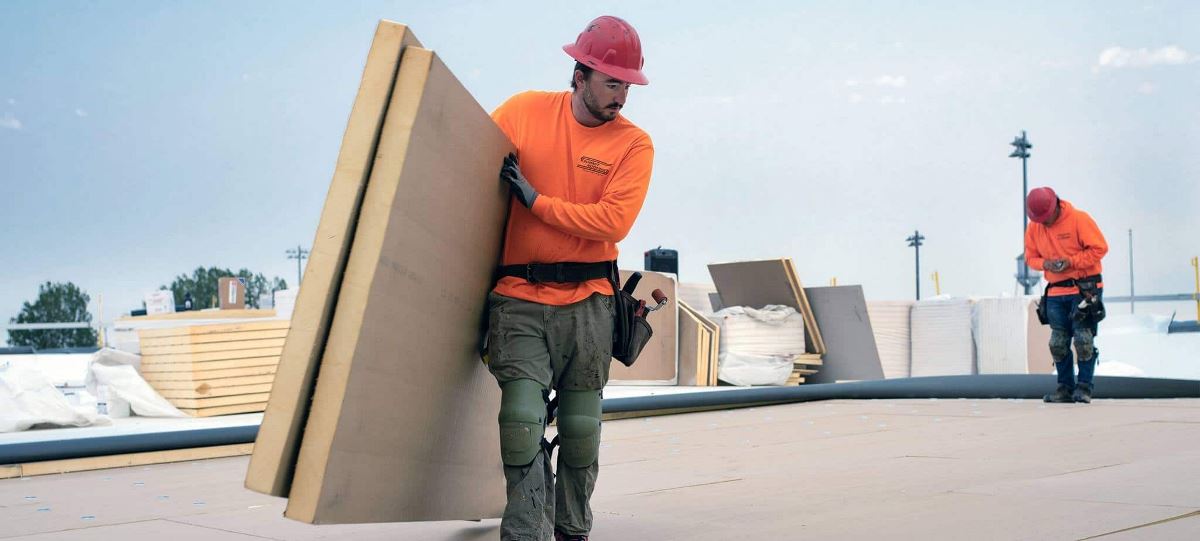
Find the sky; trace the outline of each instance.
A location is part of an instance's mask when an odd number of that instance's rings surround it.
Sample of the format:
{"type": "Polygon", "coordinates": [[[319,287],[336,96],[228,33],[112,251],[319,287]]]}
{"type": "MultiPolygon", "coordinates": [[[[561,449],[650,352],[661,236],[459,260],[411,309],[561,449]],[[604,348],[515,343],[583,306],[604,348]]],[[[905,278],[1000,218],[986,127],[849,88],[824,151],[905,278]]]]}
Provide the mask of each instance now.
{"type": "Polygon", "coordinates": [[[1021,163],[1008,157],[1011,139],[1025,129],[1032,143],[1029,187],[1048,185],[1096,219],[1112,248],[1104,262],[1108,296],[1129,294],[1128,230],[1133,229],[1137,294],[1188,293],[1194,288],[1190,258],[1200,251],[1200,2],[961,2],[645,2],[361,2],[206,1],[41,2],[6,0],[0,8],[0,318],[13,317],[44,281],[73,281],[103,303],[105,321],[139,307],[144,294],[199,266],[243,268],[296,282],[296,263],[284,254],[290,247],[310,247],[375,25],[384,18],[408,24],[426,46],[436,51],[487,111],[519,91],[566,89],[573,63],[561,50],[594,17],[609,13],[631,21],[642,37],[649,86],[633,88],[623,114],[651,134],[657,153],[649,195],[634,229],[620,245],[622,266],[641,269],[643,251],[660,246],[679,250],[681,282],[709,282],[706,263],[791,256],[805,285],[862,284],[868,299],[902,299],[914,296],[914,255],[904,239],[918,229],[927,238],[921,252],[922,294],[933,294],[932,272],[939,273],[942,294],[1010,295],[1021,242],[1021,163]]]}

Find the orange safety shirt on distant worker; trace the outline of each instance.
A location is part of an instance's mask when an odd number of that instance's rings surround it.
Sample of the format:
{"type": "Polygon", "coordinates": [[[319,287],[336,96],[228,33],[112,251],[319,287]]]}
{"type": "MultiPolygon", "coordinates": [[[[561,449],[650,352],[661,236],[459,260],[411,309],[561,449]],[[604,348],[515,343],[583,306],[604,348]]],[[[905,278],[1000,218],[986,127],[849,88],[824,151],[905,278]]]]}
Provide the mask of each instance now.
{"type": "MultiPolygon", "coordinates": [[[[530,91],[512,97],[493,112],[492,118],[516,146],[521,172],[539,194],[530,210],[513,198],[503,249],[501,265],[572,262],[588,263],[616,260],[618,253],[616,244],[628,234],[642,206],[647,193],[653,162],[653,145],[647,134],[621,115],[597,127],[585,127],[574,118],[571,107],[571,93],[530,91]]],[[[562,306],[583,300],[597,292],[612,295],[613,289],[605,278],[582,283],[545,283],[531,284],[520,278],[501,278],[495,289],[498,294],[542,304],[562,306]]]]}
{"type": "MultiPolygon", "coordinates": [[[[1060,217],[1049,227],[1037,222],[1029,222],[1025,235],[1025,261],[1031,268],[1044,271],[1047,284],[1099,274],[1102,270],[1101,259],[1108,251],[1107,242],[1094,220],[1085,212],[1074,208],[1069,202],[1060,199],[1060,217]],[[1067,259],[1071,265],[1063,272],[1058,273],[1045,270],[1045,261],[1055,259],[1067,259]]],[[[1049,296],[1062,296],[1076,294],[1080,291],[1075,287],[1058,287],[1049,289],[1049,296]]]]}

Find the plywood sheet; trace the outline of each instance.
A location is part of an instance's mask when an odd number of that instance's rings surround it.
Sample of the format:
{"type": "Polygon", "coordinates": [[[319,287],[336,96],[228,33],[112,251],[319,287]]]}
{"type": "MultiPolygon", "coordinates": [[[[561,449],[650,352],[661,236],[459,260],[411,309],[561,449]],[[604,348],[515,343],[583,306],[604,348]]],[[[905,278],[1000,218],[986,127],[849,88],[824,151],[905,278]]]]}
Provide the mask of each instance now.
{"type": "Polygon", "coordinates": [[[236,378],[246,376],[271,375],[273,381],[277,366],[277,361],[260,366],[211,370],[197,370],[191,367],[187,367],[179,371],[155,373],[142,372],[142,377],[148,382],[203,382],[226,378],[236,378]]]}
{"type": "Polygon", "coordinates": [[[477,356],[479,326],[498,257],[511,194],[496,178],[504,157],[513,150],[511,143],[433,52],[411,46],[405,48],[328,335],[291,487],[286,516],[309,524],[477,519],[500,516],[505,500],[496,416],[500,389],[477,356]]]}
{"type": "MultiPolygon", "coordinates": [[[[652,337],[632,367],[627,367],[613,359],[610,370],[610,382],[619,382],[623,385],[645,384],[650,385],[674,385],[678,377],[678,313],[675,275],[650,271],[636,271],[642,273],[643,277],[634,293],[637,298],[646,300],[648,304],[653,304],[650,293],[656,289],[660,289],[669,297],[669,302],[661,309],[651,313],[647,318],[653,330],[652,337]]],[[[620,272],[623,285],[633,271],[623,270],[620,272]]]]}
{"type": "Polygon", "coordinates": [[[707,330],[692,310],[686,309],[684,302],[680,300],[678,317],[679,325],[678,341],[679,373],[678,384],[688,386],[708,386],[707,364],[708,360],[707,341],[707,330]]]}
{"type": "Polygon", "coordinates": [[[367,56],[360,85],[347,123],[332,179],[306,266],[304,281],[296,299],[290,322],[290,334],[283,350],[271,400],[266,410],[247,473],[246,487],[270,495],[287,496],[318,369],[342,280],[363,198],[370,176],[403,49],[421,44],[407,26],[384,20],[379,23],[367,56]]]}
{"type": "Polygon", "coordinates": [[[199,362],[159,363],[144,364],[138,371],[148,377],[152,374],[169,373],[179,373],[198,374],[204,372],[212,373],[216,371],[242,368],[263,367],[277,367],[279,356],[270,356],[268,357],[260,357],[199,362]]]}
{"type": "Polygon", "coordinates": [[[255,321],[243,323],[226,323],[195,325],[185,325],[169,327],[136,330],[140,340],[154,338],[183,336],[190,337],[196,337],[215,334],[222,335],[229,333],[287,329],[291,326],[288,320],[255,321]]]}
{"type": "Polygon", "coordinates": [[[833,383],[838,381],[883,379],[884,375],[874,337],[862,286],[847,286],[804,288],[826,346],[822,367],[818,372],[805,374],[807,383],[833,383]]]}
{"type": "Polygon", "coordinates": [[[236,414],[259,412],[264,411],[267,403],[265,400],[261,402],[224,406],[201,408],[193,408],[179,407],[178,409],[184,413],[196,417],[205,417],[236,414]]]}
{"type": "Polygon", "coordinates": [[[139,340],[141,348],[144,353],[147,348],[154,347],[173,346],[195,344],[205,344],[266,339],[279,339],[286,338],[288,331],[286,327],[280,329],[270,330],[235,332],[204,334],[191,334],[180,336],[144,337],[139,340]]]}
{"type": "Polygon", "coordinates": [[[286,338],[278,338],[251,340],[225,341],[221,342],[194,344],[164,345],[147,346],[143,343],[141,350],[142,356],[159,355],[188,354],[227,351],[261,348],[268,348],[283,347],[286,338]]]}
{"type": "Polygon", "coordinates": [[[198,409],[260,403],[266,402],[270,393],[263,392],[261,393],[217,397],[207,398],[166,398],[170,403],[178,408],[198,409]]]}

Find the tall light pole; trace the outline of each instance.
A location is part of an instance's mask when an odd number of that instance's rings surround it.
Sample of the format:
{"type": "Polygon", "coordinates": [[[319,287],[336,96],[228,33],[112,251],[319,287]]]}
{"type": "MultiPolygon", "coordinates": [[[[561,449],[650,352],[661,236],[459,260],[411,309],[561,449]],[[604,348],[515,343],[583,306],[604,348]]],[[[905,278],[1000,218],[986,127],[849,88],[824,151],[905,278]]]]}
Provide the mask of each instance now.
{"type": "Polygon", "coordinates": [[[299,244],[295,250],[290,249],[286,251],[288,259],[297,259],[297,288],[300,284],[302,279],[302,261],[308,257],[309,251],[304,249],[299,244]]]}
{"type": "MultiPolygon", "coordinates": [[[[1026,132],[1022,130],[1021,135],[1014,138],[1013,142],[1009,143],[1015,148],[1009,157],[1022,159],[1022,169],[1023,185],[1021,201],[1022,227],[1021,237],[1023,246],[1025,232],[1028,224],[1028,218],[1026,214],[1026,197],[1028,193],[1027,168],[1027,161],[1030,156],[1029,150],[1032,146],[1027,137],[1026,132]]],[[[1025,261],[1023,250],[1017,259],[1018,267],[1016,278],[1019,284],[1023,285],[1025,295],[1031,295],[1033,287],[1040,282],[1040,274],[1029,269],[1025,261]]]]}
{"type": "Polygon", "coordinates": [[[913,235],[906,238],[909,247],[914,247],[915,251],[915,257],[916,271],[915,275],[916,289],[916,300],[920,300],[920,274],[919,253],[919,249],[925,239],[925,237],[919,233],[919,230],[915,230],[913,235]]]}

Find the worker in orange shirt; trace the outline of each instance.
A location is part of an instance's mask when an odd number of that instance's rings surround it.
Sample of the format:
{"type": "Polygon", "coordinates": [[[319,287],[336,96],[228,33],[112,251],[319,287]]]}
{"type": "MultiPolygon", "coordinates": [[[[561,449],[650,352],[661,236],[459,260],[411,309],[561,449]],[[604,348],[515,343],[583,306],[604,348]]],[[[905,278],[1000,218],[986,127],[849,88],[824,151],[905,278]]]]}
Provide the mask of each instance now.
{"type": "Polygon", "coordinates": [[[1026,199],[1026,212],[1031,221],[1025,232],[1025,258],[1030,267],[1044,271],[1048,283],[1039,307],[1039,319],[1051,326],[1050,351],[1056,367],[1058,384],[1056,391],[1045,396],[1045,401],[1055,403],[1090,402],[1093,390],[1093,377],[1099,353],[1094,344],[1099,322],[1105,316],[1102,300],[1101,260],[1109,249],[1105,238],[1091,216],[1062,199],[1048,186],[1031,190],[1026,199]],[[1073,340],[1079,367],[1076,381],[1071,348],[1073,340]]]}
{"type": "Polygon", "coordinates": [[[601,395],[612,361],[617,243],[629,233],[647,194],[654,152],[650,137],[621,114],[631,84],[647,85],[639,36],[629,22],[607,15],[593,20],[564,51],[575,60],[570,92],[522,92],[505,101],[491,116],[517,148],[506,160],[499,175],[513,195],[497,285],[489,296],[487,351],[489,368],[502,389],[499,414],[501,455],[507,484],[507,502],[501,525],[501,539],[560,540],[586,540],[593,524],[589,501],[597,479],[601,416],[601,395]],[[554,443],[545,442],[544,431],[554,413],[553,401],[557,403],[557,436],[554,443]],[[556,442],[559,449],[556,478],[549,463],[556,442]]]}

